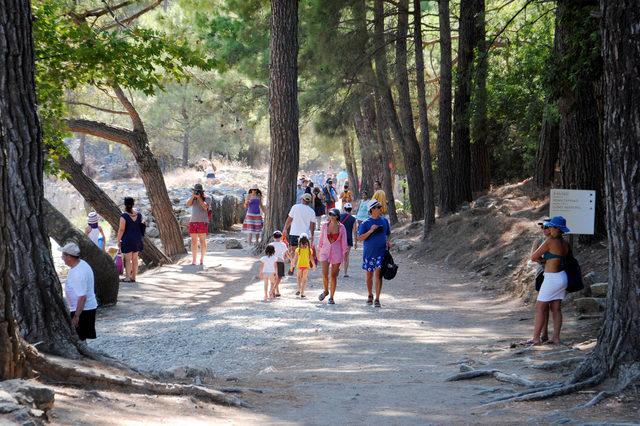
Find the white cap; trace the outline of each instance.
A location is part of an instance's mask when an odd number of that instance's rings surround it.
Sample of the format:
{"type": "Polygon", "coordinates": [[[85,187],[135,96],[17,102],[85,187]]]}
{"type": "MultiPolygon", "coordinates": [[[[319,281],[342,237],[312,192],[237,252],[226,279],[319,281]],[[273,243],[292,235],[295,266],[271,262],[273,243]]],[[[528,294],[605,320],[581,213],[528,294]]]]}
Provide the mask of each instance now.
{"type": "Polygon", "coordinates": [[[343,207],[345,209],[352,209],[352,204],[350,203],[345,203],[343,207]]]}
{"type": "Polygon", "coordinates": [[[63,253],[68,254],[77,257],[81,256],[80,255],[80,250],[79,246],[75,243],[73,242],[69,242],[64,246],[58,249],[63,253]]]}
{"type": "Polygon", "coordinates": [[[301,233],[299,237],[299,239],[303,238],[307,238],[307,239],[309,238],[307,234],[305,233],[301,233]]]}

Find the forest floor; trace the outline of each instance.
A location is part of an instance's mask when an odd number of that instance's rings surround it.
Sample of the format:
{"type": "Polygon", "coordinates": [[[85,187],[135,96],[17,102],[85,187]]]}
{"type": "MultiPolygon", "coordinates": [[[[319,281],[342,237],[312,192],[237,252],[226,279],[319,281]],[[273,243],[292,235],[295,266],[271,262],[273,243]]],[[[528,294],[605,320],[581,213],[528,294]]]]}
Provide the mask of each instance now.
{"type": "Polygon", "coordinates": [[[340,278],[334,307],[316,300],[322,283],[319,271],[311,271],[307,299],[296,298],[294,277],[284,278],[281,300],[262,304],[262,283],[255,278],[257,271],[256,257],[248,249],[228,250],[214,235],[203,268],[184,264],[170,265],[143,273],[136,284],[122,284],[118,305],[100,310],[97,321],[98,338],[89,344],[153,376],[185,383],[200,383],[238,394],[250,407],[232,408],[204,403],[188,397],[169,397],[125,393],[111,390],[80,390],[56,384],[56,404],[50,413],[53,424],[125,425],[130,424],[363,424],[536,423],[637,422],[640,414],[638,397],[610,398],[594,408],[575,411],[569,409],[594,397],[595,390],[545,401],[482,406],[491,398],[519,389],[490,378],[448,383],[444,379],[458,372],[460,363],[482,368],[493,368],[539,380],[562,380],[571,370],[550,373],[530,368],[530,364],[585,353],[593,344],[588,341],[595,336],[595,325],[581,326],[573,313],[564,314],[563,345],[526,348],[511,344],[531,338],[533,310],[503,291],[487,288],[474,272],[463,272],[438,260],[416,259],[417,251],[399,252],[395,257],[400,269],[396,279],[385,283],[381,309],[365,305],[366,291],[358,259],[362,251],[352,253],[351,278],[340,278]]]}

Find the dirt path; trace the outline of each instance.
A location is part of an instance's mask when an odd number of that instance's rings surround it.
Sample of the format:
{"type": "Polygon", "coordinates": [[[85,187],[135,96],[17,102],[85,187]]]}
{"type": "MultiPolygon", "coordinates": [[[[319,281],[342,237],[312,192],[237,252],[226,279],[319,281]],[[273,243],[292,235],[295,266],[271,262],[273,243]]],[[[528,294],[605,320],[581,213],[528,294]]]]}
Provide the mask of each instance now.
{"type": "MultiPolygon", "coordinates": [[[[276,424],[392,424],[521,422],[563,420],[562,413],[555,410],[574,405],[577,397],[559,398],[549,402],[478,408],[490,396],[513,389],[489,379],[469,382],[445,382],[463,360],[499,365],[507,371],[548,379],[561,379],[533,371],[515,357],[508,343],[529,337],[533,315],[518,302],[482,290],[474,277],[464,276],[436,265],[421,265],[401,254],[396,257],[401,270],[395,280],[385,283],[381,310],[365,305],[364,277],[357,260],[362,251],[352,254],[351,278],[341,278],[334,307],[317,301],[322,279],[317,271],[313,271],[307,300],[296,298],[294,277],[284,278],[282,299],[271,303],[260,303],[262,285],[255,277],[258,265],[247,250],[225,250],[220,242],[212,245],[203,268],[186,265],[173,265],[144,274],[136,285],[122,284],[118,305],[101,311],[97,322],[99,338],[90,344],[140,369],[160,373],[169,371],[186,381],[211,383],[217,386],[244,389],[243,396],[252,409],[198,408],[195,402],[166,399],[137,401],[136,415],[127,417],[132,425],[145,420],[144,411],[149,411],[145,421],[175,423],[176,419],[193,424],[215,420],[233,423],[276,424]]],[[[71,423],[78,396],[61,401],[56,417],[59,423],[71,423]]],[[[530,354],[543,354],[555,349],[543,346],[530,354]]],[[[110,424],[114,419],[95,420],[89,423],[110,424]]],[[[598,418],[597,410],[583,414],[598,418]]],[[[576,322],[568,318],[569,328],[576,322]]]]}

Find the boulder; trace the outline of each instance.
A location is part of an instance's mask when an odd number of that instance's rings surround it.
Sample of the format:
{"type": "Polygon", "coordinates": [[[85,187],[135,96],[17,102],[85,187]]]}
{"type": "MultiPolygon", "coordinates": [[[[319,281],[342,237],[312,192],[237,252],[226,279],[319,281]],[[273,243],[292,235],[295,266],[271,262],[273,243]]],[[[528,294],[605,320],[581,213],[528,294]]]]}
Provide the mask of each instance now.
{"type": "Polygon", "coordinates": [[[243,246],[240,240],[234,238],[230,238],[225,241],[225,248],[228,249],[241,249],[244,247],[243,246]]]}
{"type": "Polygon", "coordinates": [[[146,235],[151,238],[158,238],[160,237],[160,233],[157,227],[147,227],[145,233],[146,231],[146,235]]]}
{"type": "Polygon", "coordinates": [[[34,381],[15,379],[0,382],[0,390],[3,390],[12,395],[18,403],[34,408],[45,411],[53,407],[55,394],[53,390],[34,381]]]}
{"type": "Polygon", "coordinates": [[[585,297],[583,298],[579,298],[574,301],[576,308],[579,313],[586,314],[597,314],[604,310],[601,302],[598,298],[590,297],[585,297]]]}
{"type": "Polygon", "coordinates": [[[596,283],[591,285],[591,293],[592,297],[599,298],[607,298],[608,284],[607,282],[603,282],[601,283],[596,283]]]}
{"type": "Polygon", "coordinates": [[[607,282],[607,277],[597,272],[592,271],[583,276],[584,289],[580,293],[586,297],[591,297],[591,285],[598,283],[607,282]]]}

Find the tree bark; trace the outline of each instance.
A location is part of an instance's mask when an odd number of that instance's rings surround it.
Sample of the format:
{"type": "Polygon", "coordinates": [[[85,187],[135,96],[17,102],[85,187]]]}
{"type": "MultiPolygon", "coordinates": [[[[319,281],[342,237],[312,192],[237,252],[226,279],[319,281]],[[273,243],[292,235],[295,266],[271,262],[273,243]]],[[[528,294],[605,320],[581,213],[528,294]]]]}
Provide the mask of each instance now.
{"type": "Polygon", "coordinates": [[[384,164],[383,160],[376,136],[376,119],[374,101],[372,96],[368,96],[361,100],[359,109],[355,111],[353,120],[355,132],[360,144],[360,149],[362,168],[362,190],[366,190],[370,197],[373,193],[374,183],[377,180],[382,181],[384,177],[380,165],[384,164]]]}
{"type": "Polygon", "coordinates": [[[343,154],[351,188],[353,193],[354,199],[359,199],[359,182],[355,158],[354,147],[354,143],[352,137],[347,137],[342,146],[343,150],[343,154]]]}
{"type": "Polygon", "coordinates": [[[407,65],[407,42],[409,11],[409,0],[399,0],[396,36],[396,82],[398,93],[399,116],[401,123],[402,137],[400,145],[402,149],[409,193],[409,198],[411,206],[412,220],[417,221],[424,219],[424,182],[423,169],[421,163],[421,153],[415,130],[411,103],[407,65]]]}
{"type": "Polygon", "coordinates": [[[189,150],[190,140],[189,117],[186,109],[183,104],[181,110],[181,114],[185,124],[183,131],[182,144],[182,167],[188,167],[189,161],[189,150]]]}
{"type": "MultiPolygon", "coordinates": [[[[62,170],[67,173],[69,182],[83,197],[93,208],[96,212],[106,220],[114,230],[118,229],[121,212],[117,204],[105,193],[97,186],[93,180],[83,173],[80,165],[69,155],[59,157],[59,165],[62,170]]],[[[172,263],[170,259],[156,247],[148,237],[144,237],[144,249],[139,255],[148,266],[158,266],[163,264],[172,263]]]]}
{"type": "MultiPolygon", "coordinates": [[[[588,243],[605,235],[604,184],[604,163],[602,154],[603,150],[600,132],[596,86],[600,83],[601,67],[599,60],[592,59],[592,49],[585,46],[583,36],[597,31],[597,22],[591,15],[593,7],[579,0],[559,2],[557,10],[558,52],[564,63],[562,80],[564,89],[558,104],[561,117],[559,125],[559,148],[560,180],[562,188],[569,189],[596,190],[595,236],[580,236],[579,240],[584,243],[588,243]],[[582,69],[575,72],[569,62],[575,61],[576,52],[582,63],[581,67],[588,67],[589,73],[582,69]]],[[[595,43],[591,42],[589,47],[596,49],[595,43]]]]}
{"type": "Polygon", "coordinates": [[[487,142],[488,129],[487,116],[487,83],[489,51],[486,39],[485,0],[476,0],[476,7],[475,28],[476,54],[474,106],[472,120],[472,137],[473,143],[471,147],[472,160],[471,164],[472,180],[472,191],[485,191],[489,189],[491,181],[489,148],[487,142]]]}
{"type": "Polygon", "coordinates": [[[84,233],[80,231],[61,213],[45,199],[43,205],[44,221],[48,235],[54,239],[61,246],[72,241],[79,245],[81,252],[81,258],[89,264],[94,273],[94,287],[96,297],[100,305],[116,304],[119,287],[119,275],[115,267],[114,261],[109,255],[94,244],[84,233]]]}
{"type": "Polygon", "coordinates": [[[455,94],[453,112],[453,161],[455,165],[454,172],[454,183],[456,204],[472,200],[471,181],[471,158],[470,125],[471,78],[474,52],[475,24],[474,14],[475,10],[474,4],[475,0],[461,0],[460,11],[458,57],[455,94]]]}
{"type": "Polygon", "coordinates": [[[113,85],[112,87],[118,99],[127,112],[132,122],[133,130],[126,129],[88,120],[70,119],[66,121],[67,127],[72,131],[91,135],[122,144],[130,148],[139,168],[140,175],[146,188],[147,194],[151,205],[151,209],[159,230],[164,252],[170,257],[182,255],[186,253],[179,224],[173,213],[172,206],[167,191],[164,177],[156,159],[150,149],[148,138],[143,122],[137,111],[119,86],[113,85]]]}
{"type": "Polygon", "coordinates": [[[624,381],[629,380],[632,374],[637,374],[640,363],[640,264],[640,188],[640,76],[640,42],[637,31],[637,24],[640,20],[640,4],[634,0],[605,1],[601,0],[604,71],[604,122],[603,129],[606,155],[605,180],[609,261],[609,288],[604,320],[597,344],[589,359],[578,369],[575,379],[603,372],[608,376],[624,381]]]}
{"type": "Polygon", "coordinates": [[[440,216],[456,211],[456,204],[453,182],[453,164],[451,148],[452,106],[452,62],[449,0],[440,0],[438,5],[440,44],[439,121],[438,126],[437,155],[440,216]]]}
{"type": "Polygon", "coordinates": [[[263,241],[268,239],[275,229],[283,229],[291,205],[295,203],[296,181],[299,164],[299,111],[297,98],[298,52],[298,0],[271,0],[270,44],[269,112],[270,116],[270,134],[269,201],[265,223],[263,241]]]}
{"type": "Polygon", "coordinates": [[[428,113],[426,97],[426,91],[424,75],[424,57],[422,36],[421,15],[421,4],[420,0],[414,0],[414,38],[416,65],[416,73],[419,115],[420,139],[420,145],[422,156],[421,160],[424,186],[423,188],[424,198],[424,236],[426,237],[435,221],[435,203],[431,152],[430,147],[428,121],[428,113]]]}
{"type": "Polygon", "coordinates": [[[79,142],[78,155],[79,162],[83,167],[84,168],[86,164],[86,154],[85,152],[87,135],[85,134],[81,134],[79,138],[79,142]]]}
{"type": "Polygon", "coordinates": [[[554,180],[556,164],[558,159],[559,143],[559,123],[557,119],[545,113],[543,117],[542,124],[536,156],[536,164],[533,178],[534,182],[538,188],[545,188],[550,187],[554,180]]]}
{"type": "Polygon", "coordinates": [[[56,273],[50,251],[49,239],[44,231],[43,214],[43,176],[44,154],[41,130],[36,108],[34,52],[31,27],[32,17],[29,2],[18,0],[0,0],[0,93],[0,135],[1,146],[0,163],[2,220],[0,259],[2,266],[0,270],[2,309],[0,316],[0,366],[3,376],[9,377],[19,372],[20,350],[13,324],[15,317],[18,333],[30,343],[40,342],[39,349],[48,352],[70,357],[79,355],[74,345],[77,341],[62,294],[61,286],[56,273]]]}
{"type": "Polygon", "coordinates": [[[398,218],[397,214],[393,189],[394,183],[394,177],[392,173],[392,165],[393,161],[392,154],[391,139],[388,135],[387,128],[387,123],[382,112],[382,108],[380,100],[379,92],[376,88],[374,92],[375,98],[375,109],[377,121],[376,126],[376,134],[377,144],[382,160],[382,175],[383,173],[382,185],[385,192],[390,223],[394,225],[398,222],[398,218]]]}

